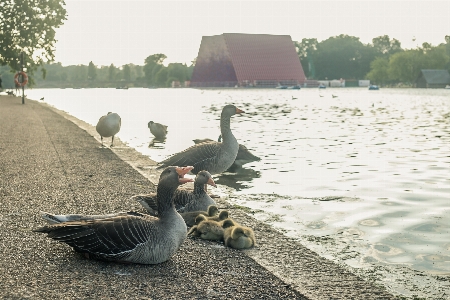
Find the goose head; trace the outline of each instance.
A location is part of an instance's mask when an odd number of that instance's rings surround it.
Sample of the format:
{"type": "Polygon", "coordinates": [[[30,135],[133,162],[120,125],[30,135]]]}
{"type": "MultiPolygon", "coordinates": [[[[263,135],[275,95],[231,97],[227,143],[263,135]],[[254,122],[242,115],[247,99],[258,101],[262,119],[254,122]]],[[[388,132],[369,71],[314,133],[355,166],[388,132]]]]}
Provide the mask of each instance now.
{"type": "Polygon", "coordinates": [[[216,185],[213,179],[212,180],[212,175],[207,171],[206,170],[202,170],[196,175],[195,182],[196,183],[204,185],[205,184],[212,185],[210,186],[216,187],[216,185]]]}
{"type": "Polygon", "coordinates": [[[188,182],[192,182],[194,181],[190,178],[183,177],[194,168],[192,166],[182,167],[171,166],[169,167],[168,167],[162,172],[160,176],[158,185],[163,185],[167,187],[174,188],[176,189],[179,186],[188,182]]]}
{"type": "Polygon", "coordinates": [[[225,106],[224,107],[222,110],[221,117],[224,118],[231,118],[233,115],[238,114],[245,113],[244,111],[240,109],[233,105],[230,104],[225,106]]]}

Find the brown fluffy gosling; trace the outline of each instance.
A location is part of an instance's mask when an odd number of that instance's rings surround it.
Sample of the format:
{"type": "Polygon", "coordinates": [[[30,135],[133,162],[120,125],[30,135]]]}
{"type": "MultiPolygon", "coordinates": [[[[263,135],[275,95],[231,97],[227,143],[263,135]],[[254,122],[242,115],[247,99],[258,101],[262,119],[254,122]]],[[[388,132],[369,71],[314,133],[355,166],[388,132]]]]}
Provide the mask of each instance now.
{"type": "Polygon", "coordinates": [[[213,217],[217,215],[218,214],[218,210],[217,206],[213,205],[210,205],[207,210],[208,211],[193,211],[184,213],[180,213],[180,214],[183,218],[187,226],[191,227],[192,226],[197,224],[195,221],[198,216],[201,215],[207,217],[213,217]]]}
{"type": "Polygon", "coordinates": [[[194,221],[196,222],[194,223],[198,225],[198,224],[203,221],[208,220],[219,222],[223,221],[229,217],[229,215],[228,211],[224,211],[226,210],[222,211],[217,215],[211,216],[205,216],[204,214],[200,215],[197,216],[194,221]]]}
{"type": "Polygon", "coordinates": [[[198,225],[195,225],[189,230],[188,235],[192,235],[192,236],[207,240],[211,240],[222,241],[223,239],[224,230],[221,222],[217,222],[212,220],[208,220],[205,216],[200,215],[195,219],[203,219],[198,225]]]}
{"type": "Polygon", "coordinates": [[[228,219],[223,222],[223,228],[225,228],[224,233],[223,239],[224,239],[225,246],[237,249],[247,249],[252,247],[256,245],[256,241],[254,233],[252,229],[244,226],[238,225],[230,219],[228,219]]]}

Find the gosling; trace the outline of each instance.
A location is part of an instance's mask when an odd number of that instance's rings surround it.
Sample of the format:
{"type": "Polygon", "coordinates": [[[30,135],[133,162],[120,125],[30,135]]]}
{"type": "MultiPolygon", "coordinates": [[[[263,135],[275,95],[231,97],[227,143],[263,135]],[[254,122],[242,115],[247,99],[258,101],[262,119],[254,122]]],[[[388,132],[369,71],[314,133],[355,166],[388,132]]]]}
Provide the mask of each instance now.
{"type": "Polygon", "coordinates": [[[196,218],[200,215],[211,218],[212,217],[216,216],[218,214],[218,210],[217,206],[213,205],[209,205],[207,211],[193,211],[184,213],[180,213],[180,214],[183,218],[187,226],[191,227],[197,224],[196,222],[196,218]]]}
{"type": "Polygon", "coordinates": [[[208,220],[219,222],[223,221],[228,218],[229,218],[229,214],[228,211],[222,210],[217,216],[218,209],[217,212],[213,215],[212,216],[210,215],[207,216],[203,214],[199,215],[197,215],[194,219],[194,224],[197,225],[203,221],[208,220]]]}
{"type": "Polygon", "coordinates": [[[195,221],[203,219],[198,225],[195,225],[189,230],[188,235],[192,235],[192,236],[207,240],[223,241],[224,228],[223,228],[221,223],[211,220],[206,219],[206,217],[202,215],[198,215],[195,221]]]}
{"type": "Polygon", "coordinates": [[[225,246],[230,247],[236,249],[247,249],[252,247],[256,245],[256,241],[254,233],[252,229],[244,226],[238,225],[230,219],[226,219],[223,223],[224,232],[223,235],[225,246]]]}

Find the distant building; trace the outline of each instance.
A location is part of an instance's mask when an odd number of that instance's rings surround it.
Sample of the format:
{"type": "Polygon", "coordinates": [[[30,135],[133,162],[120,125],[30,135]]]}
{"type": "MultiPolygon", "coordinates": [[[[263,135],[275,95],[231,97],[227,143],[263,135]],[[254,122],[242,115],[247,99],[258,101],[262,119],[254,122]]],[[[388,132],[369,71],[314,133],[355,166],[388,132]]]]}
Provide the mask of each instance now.
{"type": "Polygon", "coordinates": [[[419,88],[444,88],[445,86],[450,84],[450,75],[448,71],[446,70],[438,70],[422,69],[416,81],[416,87],[419,88]]]}
{"type": "Polygon", "coordinates": [[[288,35],[247,34],[229,33],[215,36],[203,36],[190,84],[191,87],[229,87],[240,86],[273,87],[279,85],[303,85],[308,84],[318,86],[318,81],[307,81],[291,37],[288,35]]]}

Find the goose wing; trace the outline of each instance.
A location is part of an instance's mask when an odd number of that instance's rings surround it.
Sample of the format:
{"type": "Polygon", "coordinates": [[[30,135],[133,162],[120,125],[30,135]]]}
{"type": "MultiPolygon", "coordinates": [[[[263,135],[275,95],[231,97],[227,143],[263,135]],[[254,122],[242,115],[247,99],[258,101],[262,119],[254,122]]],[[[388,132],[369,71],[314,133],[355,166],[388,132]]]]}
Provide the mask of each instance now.
{"type": "Polygon", "coordinates": [[[138,202],[147,210],[150,215],[156,216],[157,214],[158,209],[157,202],[157,194],[155,193],[151,193],[149,194],[141,194],[132,196],[131,199],[138,202]]]}
{"type": "Polygon", "coordinates": [[[195,199],[195,195],[192,190],[181,189],[177,189],[175,192],[173,199],[175,207],[178,212],[184,212],[184,207],[195,199]]]}
{"type": "MultiPolygon", "coordinates": [[[[131,200],[134,200],[138,202],[147,210],[149,214],[155,216],[158,214],[157,197],[156,193],[152,193],[150,194],[145,194],[135,195],[131,197],[131,200]]],[[[182,212],[184,207],[194,199],[195,197],[192,190],[180,189],[180,188],[175,191],[173,198],[176,211],[182,212]]]]}
{"type": "Polygon", "coordinates": [[[63,242],[71,246],[76,250],[80,252],[93,254],[101,257],[118,259],[126,257],[135,249],[139,246],[148,242],[155,234],[156,224],[153,222],[157,219],[150,217],[128,216],[121,216],[112,218],[97,220],[80,221],[66,222],[54,225],[44,226],[33,231],[47,233],[49,237],[58,241],[63,242]]]}
{"type": "Polygon", "coordinates": [[[194,145],[181,152],[175,154],[159,163],[158,169],[164,168],[170,166],[193,166],[194,168],[192,172],[196,173],[202,170],[208,170],[208,166],[217,163],[219,152],[220,154],[222,143],[216,142],[211,142],[209,143],[203,143],[194,145]]]}
{"type": "Polygon", "coordinates": [[[48,223],[53,224],[71,221],[84,221],[98,219],[106,219],[119,216],[125,216],[129,215],[140,216],[144,216],[143,214],[136,212],[122,212],[114,213],[103,215],[87,215],[77,214],[57,215],[46,212],[41,211],[40,214],[42,218],[48,222],[48,223]]]}

